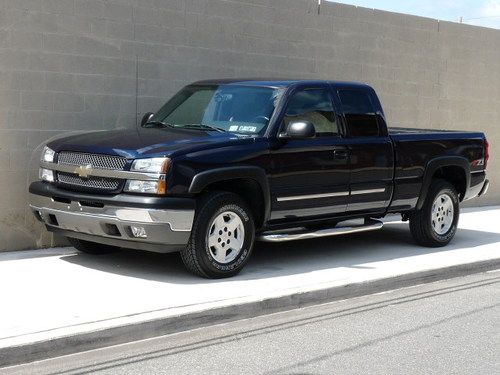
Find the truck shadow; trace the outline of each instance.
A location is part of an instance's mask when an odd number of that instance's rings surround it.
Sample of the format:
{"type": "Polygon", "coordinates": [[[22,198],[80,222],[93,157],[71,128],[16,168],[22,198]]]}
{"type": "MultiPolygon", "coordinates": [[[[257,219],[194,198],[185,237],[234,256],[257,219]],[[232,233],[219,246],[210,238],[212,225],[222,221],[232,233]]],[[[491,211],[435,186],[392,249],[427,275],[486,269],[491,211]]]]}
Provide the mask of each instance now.
{"type": "Polygon", "coordinates": [[[330,268],[334,273],[336,268],[372,269],[371,263],[447,251],[476,247],[500,242],[500,233],[496,233],[465,229],[459,229],[453,241],[445,248],[427,248],[416,245],[411,237],[407,223],[395,222],[386,224],[383,229],[376,231],[318,239],[275,244],[257,242],[251,259],[242,272],[234,278],[222,280],[206,280],[186,273],[179,254],[159,254],[130,250],[124,250],[118,253],[98,256],[83,254],[71,254],[60,258],[65,261],[85,267],[124,276],[175,284],[196,284],[217,283],[228,281],[260,279],[307,273],[330,268]]]}

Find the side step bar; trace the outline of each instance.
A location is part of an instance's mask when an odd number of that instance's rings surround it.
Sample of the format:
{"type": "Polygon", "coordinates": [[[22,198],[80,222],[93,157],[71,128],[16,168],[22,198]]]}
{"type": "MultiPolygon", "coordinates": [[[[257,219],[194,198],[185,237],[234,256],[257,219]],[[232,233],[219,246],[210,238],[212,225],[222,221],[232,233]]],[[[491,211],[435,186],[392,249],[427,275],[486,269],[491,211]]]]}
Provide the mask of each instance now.
{"type": "Polygon", "coordinates": [[[282,242],[307,239],[317,238],[340,235],[351,233],[370,231],[381,229],[383,226],[383,221],[372,219],[368,219],[361,225],[354,225],[342,227],[326,228],[313,231],[300,231],[287,233],[279,232],[265,232],[258,236],[258,240],[266,242],[282,242]]]}

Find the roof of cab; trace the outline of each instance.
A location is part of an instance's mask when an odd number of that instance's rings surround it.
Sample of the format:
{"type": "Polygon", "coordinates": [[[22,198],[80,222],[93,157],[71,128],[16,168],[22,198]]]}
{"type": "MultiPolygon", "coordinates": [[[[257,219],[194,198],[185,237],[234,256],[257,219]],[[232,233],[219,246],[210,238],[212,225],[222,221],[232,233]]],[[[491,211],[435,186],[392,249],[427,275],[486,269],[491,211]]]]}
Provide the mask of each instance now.
{"type": "Polygon", "coordinates": [[[257,78],[224,78],[222,79],[213,79],[198,81],[191,84],[192,85],[237,85],[256,86],[265,87],[284,88],[300,84],[309,84],[328,83],[338,87],[357,87],[364,88],[371,87],[366,84],[357,82],[342,81],[320,80],[294,79],[279,79],[257,78]]]}

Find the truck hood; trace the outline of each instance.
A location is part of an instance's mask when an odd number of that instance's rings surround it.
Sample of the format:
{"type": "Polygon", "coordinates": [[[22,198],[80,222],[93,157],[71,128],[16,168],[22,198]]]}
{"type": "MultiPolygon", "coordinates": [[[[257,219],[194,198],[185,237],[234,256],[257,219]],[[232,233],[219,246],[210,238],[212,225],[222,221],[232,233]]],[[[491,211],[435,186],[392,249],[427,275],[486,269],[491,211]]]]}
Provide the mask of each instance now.
{"type": "Polygon", "coordinates": [[[164,128],[139,128],[137,129],[120,129],[108,131],[95,131],[66,136],[49,142],[48,146],[57,152],[68,151],[114,155],[130,158],[168,156],[170,157],[179,154],[241,143],[250,143],[254,141],[252,137],[237,135],[233,133],[209,132],[205,131],[164,128]]]}

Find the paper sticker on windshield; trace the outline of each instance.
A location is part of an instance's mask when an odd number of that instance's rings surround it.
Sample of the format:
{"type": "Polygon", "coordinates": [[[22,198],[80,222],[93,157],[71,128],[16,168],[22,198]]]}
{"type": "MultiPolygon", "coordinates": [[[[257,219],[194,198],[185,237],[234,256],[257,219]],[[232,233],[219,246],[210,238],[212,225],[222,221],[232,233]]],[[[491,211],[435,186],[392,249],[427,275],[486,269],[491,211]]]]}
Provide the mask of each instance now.
{"type": "Polygon", "coordinates": [[[250,132],[254,133],[257,131],[257,127],[253,126],[242,126],[232,125],[231,127],[230,125],[229,131],[238,132],[250,132]]]}
{"type": "Polygon", "coordinates": [[[239,126],[239,127],[238,131],[243,132],[256,132],[257,128],[258,127],[252,126],[239,126]]]}

